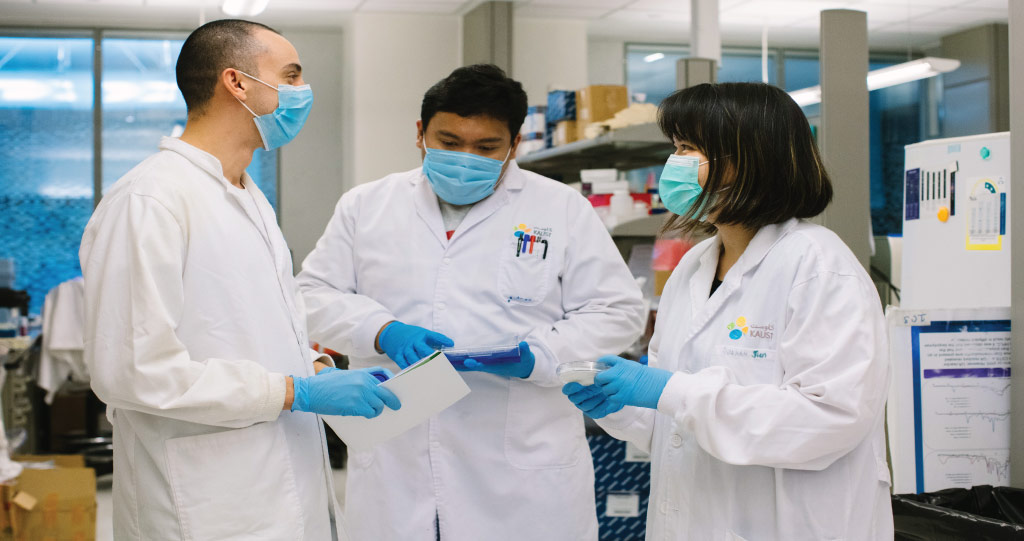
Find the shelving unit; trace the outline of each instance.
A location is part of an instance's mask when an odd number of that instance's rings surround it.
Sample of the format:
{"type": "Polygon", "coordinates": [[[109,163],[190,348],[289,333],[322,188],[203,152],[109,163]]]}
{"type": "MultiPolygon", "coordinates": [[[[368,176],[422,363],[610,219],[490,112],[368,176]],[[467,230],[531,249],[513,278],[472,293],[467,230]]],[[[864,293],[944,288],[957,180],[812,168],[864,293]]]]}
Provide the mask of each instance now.
{"type": "Polygon", "coordinates": [[[673,150],[673,145],[664,136],[656,124],[650,123],[627,127],[604,134],[594,139],[573,142],[565,145],[536,152],[517,159],[517,163],[524,169],[548,176],[562,176],[565,182],[578,181],[580,169],[611,168],[626,170],[661,164],[673,150]]]}
{"type": "MultiPolygon", "coordinates": [[[[609,132],[594,139],[579,141],[565,145],[532,153],[516,160],[520,167],[547,176],[561,177],[564,182],[574,182],[579,180],[579,170],[584,169],[609,168],[628,170],[662,164],[675,147],[665,138],[655,123],[630,126],[609,132]]],[[[617,224],[609,230],[624,258],[628,259],[633,244],[652,242],[668,215],[663,213],[644,217],[617,224]]]]}

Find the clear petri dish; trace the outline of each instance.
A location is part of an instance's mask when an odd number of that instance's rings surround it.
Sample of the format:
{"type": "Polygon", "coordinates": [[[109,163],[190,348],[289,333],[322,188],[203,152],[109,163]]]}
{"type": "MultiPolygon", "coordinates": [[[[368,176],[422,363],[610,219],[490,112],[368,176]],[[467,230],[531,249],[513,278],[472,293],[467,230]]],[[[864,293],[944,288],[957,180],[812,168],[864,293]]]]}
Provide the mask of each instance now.
{"type": "Polygon", "coordinates": [[[556,373],[560,380],[564,383],[576,382],[582,385],[593,385],[595,376],[599,373],[611,367],[609,364],[599,361],[578,361],[560,364],[556,369],[556,373]]]}

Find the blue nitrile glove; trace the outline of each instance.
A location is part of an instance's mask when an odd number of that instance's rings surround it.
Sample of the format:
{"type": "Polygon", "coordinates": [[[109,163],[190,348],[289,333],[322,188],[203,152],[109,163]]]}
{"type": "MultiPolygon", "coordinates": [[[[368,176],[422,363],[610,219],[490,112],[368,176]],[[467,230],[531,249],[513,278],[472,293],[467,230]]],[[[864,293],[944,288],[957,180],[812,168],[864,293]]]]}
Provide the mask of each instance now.
{"type": "Polygon", "coordinates": [[[571,382],[563,386],[562,391],[574,404],[581,411],[593,419],[598,419],[620,410],[625,406],[623,404],[609,399],[596,385],[584,386],[577,382],[571,382]]]}
{"type": "Polygon", "coordinates": [[[658,402],[665,387],[673,373],[669,371],[643,365],[637,362],[614,356],[605,356],[598,360],[611,365],[610,368],[597,374],[595,378],[595,385],[611,400],[627,405],[657,409],[658,402]]]}
{"type": "MultiPolygon", "coordinates": [[[[294,397],[291,410],[328,415],[362,416],[368,418],[373,418],[380,414],[385,406],[397,411],[401,406],[400,401],[389,389],[379,386],[379,382],[367,369],[353,370],[331,370],[323,369],[320,374],[308,377],[293,377],[294,397]]],[[[382,370],[390,374],[386,369],[374,367],[373,369],[382,370]]]]}
{"type": "Polygon", "coordinates": [[[442,334],[430,331],[421,327],[405,324],[398,321],[394,321],[386,326],[380,335],[378,341],[381,349],[395,362],[403,369],[441,348],[454,346],[454,342],[448,337],[442,334]]]}
{"type": "Polygon", "coordinates": [[[530,350],[528,345],[525,341],[519,343],[520,355],[520,359],[516,362],[489,364],[481,363],[471,358],[464,359],[464,367],[456,368],[461,371],[479,371],[507,377],[516,377],[525,379],[531,375],[535,365],[535,357],[530,350]]]}

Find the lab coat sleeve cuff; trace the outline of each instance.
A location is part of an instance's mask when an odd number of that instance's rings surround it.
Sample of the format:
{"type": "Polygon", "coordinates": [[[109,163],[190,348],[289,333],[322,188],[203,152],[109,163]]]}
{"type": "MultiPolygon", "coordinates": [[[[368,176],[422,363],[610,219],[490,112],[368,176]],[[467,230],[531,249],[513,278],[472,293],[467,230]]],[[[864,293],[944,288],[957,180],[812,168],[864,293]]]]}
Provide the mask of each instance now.
{"type": "Polygon", "coordinates": [[[658,411],[674,418],[685,408],[685,399],[689,392],[690,388],[694,383],[694,376],[691,374],[676,372],[671,377],[667,383],[659,399],[657,409],[658,411]]]}
{"type": "Polygon", "coordinates": [[[257,412],[257,417],[256,422],[263,422],[276,420],[283,409],[286,395],[286,375],[278,373],[268,373],[266,400],[257,412]]]}
{"type": "Polygon", "coordinates": [[[382,311],[373,314],[366,318],[364,322],[359,325],[355,334],[355,338],[352,342],[353,347],[352,356],[365,358],[380,355],[374,346],[375,341],[380,330],[385,324],[398,319],[386,311],[382,311]]]}
{"type": "Polygon", "coordinates": [[[634,424],[642,419],[647,412],[643,408],[627,406],[619,411],[605,416],[605,417],[595,420],[599,426],[609,431],[621,432],[626,430],[634,424]]]}
{"type": "Polygon", "coordinates": [[[318,361],[330,367],[336,367],[333,358],[329,355],[321,353],[311,349],[310,351],[311,359],[311,363],[318,361]]]}
{"type": "Polygon", "coordinates": [[[543,342],[535,339],[528,338],[526,340],[535,358],[535,362],[533,372],[524,380],[543,387],[559,387],[563,384],[558,378],[555,371],[558,364],[558,358],[543,342]]]}

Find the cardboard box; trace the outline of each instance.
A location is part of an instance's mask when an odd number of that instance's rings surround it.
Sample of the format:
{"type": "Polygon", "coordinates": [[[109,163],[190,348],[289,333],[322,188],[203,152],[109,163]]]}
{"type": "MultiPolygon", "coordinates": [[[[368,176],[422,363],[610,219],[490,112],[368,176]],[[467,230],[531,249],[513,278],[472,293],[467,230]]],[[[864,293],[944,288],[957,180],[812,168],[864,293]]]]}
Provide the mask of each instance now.
{"type": "Polygon", "coordinates": [[[572,120],[564,120],[557,123],[552,138],[552,143],[555,147],[564,145],[573,142],[577,140],[577,122],[572,120]]]}
{"type": "Polygon", "coordinates": [[[628,107],[628,94],[627,87],[622,85],[591,85],[578,91],[576,97],[577,125],[577,139],[584,139],[584,131],[589,124],[610,119],[618,112],[628,107]]]}
{"type": "Polygon", "coordinates": [[[96,532],[96,481],[94,469],[84,467],[84,458],[79,455],[30,455],[12,457],[16,460],[36,462],[54,460],[55,469],[24,469],[19,477],[3,485],[0,494],[3,506],[0,510],[0,539],[16,541],[28,540],[79,541],[94,541],[96,532]]]}

